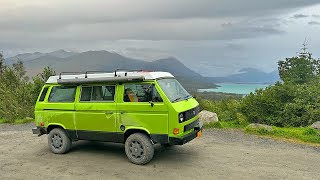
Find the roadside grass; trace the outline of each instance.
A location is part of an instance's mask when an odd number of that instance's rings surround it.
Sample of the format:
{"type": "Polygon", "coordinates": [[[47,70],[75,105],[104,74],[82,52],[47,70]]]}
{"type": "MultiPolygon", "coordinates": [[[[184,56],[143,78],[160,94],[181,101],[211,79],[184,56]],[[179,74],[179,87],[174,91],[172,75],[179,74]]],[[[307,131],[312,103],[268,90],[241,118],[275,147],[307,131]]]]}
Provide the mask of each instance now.
{"type": "Polygon", "coordinates": [[[308,127],[289,127],[283,128],[272,126],[273,130],[272,131],[268,131],[264,129],[259,129],[247,128],[248,123],[244,123],[240,124],[238,122],[234,121],[221,121],[214,123],[204,124],[204,128],[230,129],[239,129],[243,131],[248,134],[252,134],[269,137],[277,139],[281,139],[286,140],[297,143],[304,143],[316,145],[320,145],[320,131],[318,131],[312,128],[308,127]]]}
{"type": "Polygon", "coordinates": [[[212,128],[229,129],[241,129],[245,128],[248,124],[249,123],[240,123],[236,121],[220,121],[218,122],[206,124],[204,124],[204,128],[212,128]]]}
{"type": "Polygon", "coordinates": [[[27,123],[34,122],[34,119],[19,119],[15,120],[13,123],[8,122],[4,119],[0,119],[0,124],[6,123],[11,124],[22,124],[27,123]]]}
{"type": "Polygon", "coordinates": [[[316,130],[309,127],[298,127],[300,128],[293,127],[283,128],[277,127],[273,127],[273,129],[272,131],[268,131],[263,129],[259,129],[245,128],[245,132],[249,134],[253,134],[265,136],[269,136],[269,137],[285,139],[296,140],[309,143],[320,143],[320,132],[316,130]]]}

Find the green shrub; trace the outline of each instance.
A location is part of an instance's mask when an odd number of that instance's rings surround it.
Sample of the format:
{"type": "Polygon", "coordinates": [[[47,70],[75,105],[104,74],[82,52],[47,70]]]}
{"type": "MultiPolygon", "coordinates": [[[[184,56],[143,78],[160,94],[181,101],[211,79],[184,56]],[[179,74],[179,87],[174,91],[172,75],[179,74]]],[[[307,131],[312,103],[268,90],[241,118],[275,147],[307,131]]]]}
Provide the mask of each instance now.
{"type": "Polygon", "coordinates": [[[204,128],[223,128],[220,122],[212,122],[204,124],[204,128]]]}
{"type": "Polygon", "coordinates": [[[201,110],[205,110],[217,113],[218,117],[220,121],[236,121],[240,120],[244,122],[246,122],[246,116],[243,115],[239,110],[240,105],[240,101],[236,99],[229,98],[220,100],[208,100],[200,98],[197,98],[198,101],[200,105],[201,110]]]}

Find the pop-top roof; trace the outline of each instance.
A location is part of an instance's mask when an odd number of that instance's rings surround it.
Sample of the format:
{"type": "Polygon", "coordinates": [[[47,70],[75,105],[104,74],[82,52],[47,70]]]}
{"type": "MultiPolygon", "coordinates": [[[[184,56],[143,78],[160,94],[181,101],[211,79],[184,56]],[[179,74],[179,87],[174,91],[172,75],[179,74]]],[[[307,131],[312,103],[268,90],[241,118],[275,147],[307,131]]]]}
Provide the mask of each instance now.
{"type": "Polygon", "coordinates": [[[62,84],[81,84],[92,83],[113,82],[130,82],[134,81],[153,80],[161,78],[173,78],[174,76],[170,73],[166,72],[162,72],[136,71],[116,71],[112,73],[94,73],[90,72],[82,73],[60,73],[60,74],[56,76],[52,76],[48,79],[46,83],[49,84],[55,83],[62,84]]]}

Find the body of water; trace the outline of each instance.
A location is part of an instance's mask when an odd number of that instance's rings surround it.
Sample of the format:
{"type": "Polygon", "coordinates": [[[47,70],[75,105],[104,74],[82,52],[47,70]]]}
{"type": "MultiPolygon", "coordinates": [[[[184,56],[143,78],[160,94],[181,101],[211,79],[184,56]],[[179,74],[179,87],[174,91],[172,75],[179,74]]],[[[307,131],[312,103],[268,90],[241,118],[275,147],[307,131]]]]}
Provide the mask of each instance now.
{"type": "Polygon", "coordinates": [[[244,84],[226,83],[216,83],[221,87],[219,87],[215,89],[200,89],[197,91],[202,92],[218,92],[227,93],[244,94],[249,94],[250,92],[254,92],[256,89],[265,88],[271,84],[244,84]]]}

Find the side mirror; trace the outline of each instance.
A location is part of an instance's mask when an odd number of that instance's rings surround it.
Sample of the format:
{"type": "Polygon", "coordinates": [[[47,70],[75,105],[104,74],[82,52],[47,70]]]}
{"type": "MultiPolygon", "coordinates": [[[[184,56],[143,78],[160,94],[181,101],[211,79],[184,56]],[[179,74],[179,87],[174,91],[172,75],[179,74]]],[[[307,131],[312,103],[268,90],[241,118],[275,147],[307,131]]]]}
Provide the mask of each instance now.
{"type": "Polygon", "coordinates": [[[153,101],[149,101],[149,102],[152,108],[154,105],[153,101]]]}

